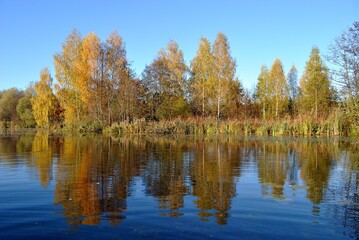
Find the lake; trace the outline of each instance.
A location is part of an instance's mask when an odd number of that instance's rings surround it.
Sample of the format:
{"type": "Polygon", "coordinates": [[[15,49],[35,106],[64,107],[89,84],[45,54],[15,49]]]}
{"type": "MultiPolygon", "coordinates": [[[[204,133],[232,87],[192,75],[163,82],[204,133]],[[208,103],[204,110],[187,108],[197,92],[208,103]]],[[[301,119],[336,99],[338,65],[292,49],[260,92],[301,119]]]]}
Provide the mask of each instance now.
{"type": "Polygon", "coordinates": [[[188,137],[182,136],[160,137],[143,136],[121,137],[107,137],[99,135],[81,136],[77,135],[61,136],[48,135],[46,132],[0,135],[0,239],[140,239],[315,239],[359,239],[359,141],[354,139],[276,138],[236,137],[188,137]]]}

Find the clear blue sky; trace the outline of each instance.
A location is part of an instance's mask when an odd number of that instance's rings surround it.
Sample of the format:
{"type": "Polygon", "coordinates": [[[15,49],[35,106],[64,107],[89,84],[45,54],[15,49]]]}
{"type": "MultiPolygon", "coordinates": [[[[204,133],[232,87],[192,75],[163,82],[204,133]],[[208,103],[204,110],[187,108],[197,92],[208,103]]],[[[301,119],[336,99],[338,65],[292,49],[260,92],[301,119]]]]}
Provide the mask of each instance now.
{"type": "Polygon", "coordinates": [[[68,1],[28,0],[0,0],[0,89],[16,87],[24,90],[30,81],[38,81],[40,72],[43,67],[49,67],[53,76],[55,76],[52,57],[54,53],[61,51],[61,45],[74,27],[84,35],[95,31],[103,42],[112,31],[117,30],[126,43],[127,55],[138,75],[142,72],[146,64],[150,64],[160,48],[164,48],[170,40],[176,40],[184,53],[186,62],[189,63],[194,56],[198,46],[199,39],[204,35],[212,42],[219,31],[225,33],[229,40],[233,57],[237,60],[237,74],[246,87],[251,89],[255,86],[261,65],[265,64],[270,67],[276,56],[281,59],[287,74],[292,64],[296,65],[301,75],[311,49],[316,44],[324,55],[333,39],[354,22],[359,20],[359,0],[304,0],[300,1],[278,0],[222,0],[214,1],[204,0],[158,1],[132,0],[112,1],[72,0],[68,1]]]}

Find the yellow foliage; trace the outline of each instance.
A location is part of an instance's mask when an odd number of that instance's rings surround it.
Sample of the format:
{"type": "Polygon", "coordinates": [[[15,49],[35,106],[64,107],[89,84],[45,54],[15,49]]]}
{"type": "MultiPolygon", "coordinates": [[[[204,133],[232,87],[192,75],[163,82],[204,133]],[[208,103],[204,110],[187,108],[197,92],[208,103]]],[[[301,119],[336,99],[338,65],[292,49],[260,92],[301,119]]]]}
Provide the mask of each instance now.
{"type": "Polygon", "coordinates": [[[31,103],[32,101],[33,114],[36,122],[39,127],[48,127],[49,123],[49,113],[52,106],[52,101],[53,95],[51,87],[52,83],[52,78],[48,69],[46,68],[44,69],[43,69],[40,75],[40,81],[36,83],[34,87],[35,89],[36,95],[32,97],[31,103]]]}

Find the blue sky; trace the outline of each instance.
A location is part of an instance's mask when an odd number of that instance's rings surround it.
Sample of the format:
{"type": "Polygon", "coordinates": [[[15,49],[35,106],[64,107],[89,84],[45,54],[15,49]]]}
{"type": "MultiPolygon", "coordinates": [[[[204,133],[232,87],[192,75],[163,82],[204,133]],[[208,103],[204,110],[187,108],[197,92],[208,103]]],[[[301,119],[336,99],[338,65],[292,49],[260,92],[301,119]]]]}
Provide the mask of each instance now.
{"type": "Polygon", "coordinates": [[[188,64],[195,55],[201,36],[207,37],[212,43],[218,31],[225,33],[229,40],[233,57],[237,60],[237,74],[245,86],[251,90],[255,86],[261,65],[265,64],[270,67],[276,57],[281,59],[287,74],[292,64],[296,65],[300,76],[313,46],[318,46],[322,54],[326,53],[329,45],[338,35],[355,21],[359,21],[359,0],[305,0],[300,1],[278,0],[228,0],[214,1],[206,0],[158,1],[132,0],[114,1],[72,0],[68,1],[0,0],[0,89],[16,87],[24,90],[30,81],[38,81],[40,72],[43,67],[49,67],[53,76],[55,76],[52,55],[62,50],[61,46],[72,29],[76,28],[84,35],[95,31],[103,42],[112,31],[117,30],[126,43],[127,55],[135,71],[139,76],[146,64],[150,64],[160,48],[164,48],[170,40],[176,40],[184,53],[185,59],[188,64]]]}

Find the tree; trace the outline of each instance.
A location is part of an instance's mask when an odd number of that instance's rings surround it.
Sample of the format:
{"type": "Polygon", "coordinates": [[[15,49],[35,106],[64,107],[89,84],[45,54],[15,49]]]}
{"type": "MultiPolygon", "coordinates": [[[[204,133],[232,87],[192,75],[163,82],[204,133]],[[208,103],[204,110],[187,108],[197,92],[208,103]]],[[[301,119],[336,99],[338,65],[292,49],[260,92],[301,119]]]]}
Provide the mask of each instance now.
{"type": "Polygon", "coordinates": [[[149,102],[149,106],[152,117],[159,118],[170,118],[182,115],[186,115],[189,107],[186,99],[187,89],[187,78],[188,68],[184,61],[183,54],[176,42],[171,41],[168,45],[166,50],[161,49],[158,55],[150,65],[146,67],[142,75],[142,81],[145,86],[147,91],[146,95],[149,102]]]}
{"type": "Polygon", "coordinates": [[[191,63],[191,70],[192,76],[190,86],[191,98],[197,113],[198,112],[201,112],[202,117],[209,113],[208,112],[207,108],[209,108],[210,101],[209,100],[211,96],[210,95],[214,90],[209,88],[214,86],[213,82],[214,80],[214,56],[213,56],[210,42],[205,38],[201,38],[197,52],[194,58],[191,63]]]}
{"type": "Polygon", "coordinates": [[[94,120],[101,121],[100,116],[102,116],[101,105],[101,93],[99,77],[99,63],[98,61],[100,53],[100,40],[95,33],[90,33],[83,38],[81,45],[81,49],[79,61],[76,62],[77,78],[75,82],[75,87],[78,91],[80,99],[82,103],[84,114],[90,118],[87,120],[94,120]]]}
{"type": "Polygon", "coordinates": [[[137,118],[141,118],[144,111],[144,107],[143,98],[145,94],[145,90],[142,82],[136,79],[135,80],[133,76],[129,76],[123,79],[120,83],[119,90],[118,105],[120,109],[119,112],[122,120],[132,120],[137,118]]]}
{"type": "Polygon", "coordinates": [[[165,77],[166,71],[167,73],[166,67],[159,57],[156,57],[150,65],[146,65],[144,71],[143,71],[141,80],[146,89],[145,97],[147,105],[147,111],[146,118],[152,119],[156,118],[156,112],[162,101],[162,93],[163,95],[162,86],[162,81],[161,79],[165,77]]]}
{"type": "Polygon", "coordinates": [[[107,81],[104,85],[105,93],[103,97],[104,102],[106,106],[107,112],[107,121],[110,125],[112,121],[116,121],[128,118],[128,114],[126,117],[127,110],[123,111],[125,105],[126,97],[125,95],[128,91],[128,82],[133,78],[133,74],[129,64],[126,57],[126,50],[122,39],[117,32],[112,32],[108,38],[105,44],[105,64],[107,81]]]}
{"type": "Polygon", "coordinates": [[[51,88],[53,80],[48,69],[49,68],[45,68],[41,71],[40,76],[40,81],[36,83],[35,84],[34,89],[35,87],[35,95],[33,96],[31,101],[33,110],[33,114],[36,122],[39,127],[47,127],[49,126],[49,122],[51,110],[53,106],[52,101],[53,103],[53,97],[52,88],[51,88]]]}
{"type": "Polygon", "coordinates": [[[352,118],[353,122],[359,122],[359,22],[355,21],[351,27],[340,35],[329,48],[329,54],[327,57],[330,63],[334,65],[335,67],[331,69],[335,82],[339,87],[343,96],[343,100],[346,105],[345,109],[347,114],[352,118]]]}
{"type": "Polygon", "coordinates": [[[16,111],[18,115],[23,122],[25,127],[34,127],[36,124],[35,118],[34,118],[31,100],[33,95],[35,94],[35,90],[33,86],[30,85],[24,92],[24,96],[19,99],[16,109],[16,111]]]}
{"type": "Polygon", "coordinates": [[[0,121],[11,122],[9,121],[16,122],[19,120],[16,110],[17,105],[20,98],[23,97],[23,92],[15,88],[12,88],[7,90],[3,91],[2,95],[0,99],[0,121]]]}
{"type": "Polygon", "coordinates": [[[263,119],[266,119],[269,106],[269,101],[270,97],[269,90],[269,76],[270,76],[268,68],[264,65],[261,67],[261,71],[259,76],[258,77],[257,90],[256,88],[257,94],[257,98],[262,109],[262,115],[263,119]]]}
{"type": "Polygon", "coordinates": [[[228,84],[228,88],[225,97],[226,97],[222,107],[221,114],[222,116],[227,118],[240,117],[247,117],[244,113],[244,107],[243,105],[245,96],[245,92],[243,87],[242,84],[238,78],[239,77],[235,77],[235,78],[229,81],[228,84]]]}
{"type": "Polygon", "coordinates": [[[76,125],[82,120],[81,124],[93,122],[102,126],[106,124],[110,125],[113,121],[128,120],[140,115],[138,110],[143,108],[135,108],[138,103],[137,99],[140,98],[137,94],[143,90],[136,80],[130,65],[126,58],[126,50],[122,39],[117,32],[111,33],[106,42],[102,43],[99,38],[95,33],[90,33],[82,39],[78,32],[75,29],[69,36],[63,45],[62,52],[54,56],[56,75],[59,83],[56,87],[57,95],[64,110],[65,119],[65,123],[69,125],[76,125]]]}
{"type": "Polygon", "coordinates": [[[69,125],[73,125],[77,124],[80,120],[80,118],[83,114],[83,105],[80,96],[80,92],[78,88],[79,84],[77,82],[79,78],[78,63],[81,57],[82,39],[81,35],[77,30],[73,30],[71,34],[67,38],[65,42],[62,46],[62,52],[58,53],[54,55],[54,61],[56,76],[58,83],[55,87],[58,98],[64,110],[65,123],[69,125]]]}
{"type": "Polygon", "coordinates": [[[302,112],[311,113],[317,118],[321,114],[327,113],[329,108],[332,97],[332,91],[330,88],[330,81],[328,75],[328,70],[321,59],[319,50],[317,47],[313,47],[308,61],[307,61],[305,69],[300,82],[300,107],[302,112]]]}
{"type": "Polygon", "coordinates": [[[272,107],[273,110],[274,107],[274,113],[271,113],[277,118],[278,118],[280,114],[286,111],[288,104],[289,91],[287,83],[284,75],[283,66],[280,60],[277,58],[274,62],[271,68],[269,75],[269,81],[270,99],[270,103],[272,107]]]}
{"type": "Polygon", "coordinates": [[[287,79],[288,84],[289,88],[289,104],[290,112],[292,113],[296,111],[296,107],[295,106],[298,94],[299,94],[298,83],[298,72],[295,66],[293,64],[288,74],[287,79]]]}
{"type": "Polygon", "coordinates": [[[221,108],[224,103],[225,105],[226,97],[226,93],[231,86],[231,82],[234,81],[234,77],[236,64],[234,59],[231,56],[230,52],[230,48],[227,37],[222,33],[218,33],[213,45],[214,67],[215,77],[214,75],[215,80],[214,95],[216,99],[217,113],[217,119],[219,119],[221,115],[221,108]]]}

